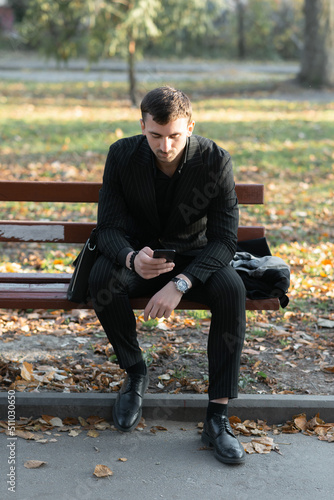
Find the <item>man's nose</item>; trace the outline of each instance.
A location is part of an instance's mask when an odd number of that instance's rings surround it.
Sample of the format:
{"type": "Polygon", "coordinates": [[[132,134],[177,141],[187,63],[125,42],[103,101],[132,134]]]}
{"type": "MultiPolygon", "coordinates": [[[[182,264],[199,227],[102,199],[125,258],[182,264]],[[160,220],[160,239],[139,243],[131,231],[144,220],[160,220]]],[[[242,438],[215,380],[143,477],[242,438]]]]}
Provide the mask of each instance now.
{"type": "Polygon", "coordinates": [[[161,142],[161,146],[160,149],[165,153],[169,151],[171,146],[171,141],[167,136],[166,138],[162,138],[161,142]]]}

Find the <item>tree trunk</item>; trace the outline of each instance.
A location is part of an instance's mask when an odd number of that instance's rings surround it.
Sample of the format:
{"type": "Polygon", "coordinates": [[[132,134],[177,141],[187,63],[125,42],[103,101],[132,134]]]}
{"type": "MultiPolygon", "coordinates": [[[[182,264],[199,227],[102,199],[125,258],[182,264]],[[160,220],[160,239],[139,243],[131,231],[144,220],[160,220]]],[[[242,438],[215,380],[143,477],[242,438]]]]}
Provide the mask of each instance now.
{"type": "Polygon", "coordinates": [[[129,84],[129,88],[130,98],[133,105],[133,106],[137,106],[137,92],[136,88],[135,65],[135,55],[136,43],[134,40],[130,40],[128,48],[128,66],[129,84]]]}
{"type": "Polygon", "coordinates": [[[305,21],[304,44],[301,61],[301,70],[299,77],[302,82],[310,85],[319,86],[323,85],[328,86],[334,86],[334,0],[305,0],[304,9],[305,21]]]}
{"type": "Polygon", "coordinates": [[[245,6],[243,0],[237,0],[237,10],[238,32],[238,58],[240,59],[244,59],[246,54],[245,41],[245,29],[244,22],[245,6]]]}

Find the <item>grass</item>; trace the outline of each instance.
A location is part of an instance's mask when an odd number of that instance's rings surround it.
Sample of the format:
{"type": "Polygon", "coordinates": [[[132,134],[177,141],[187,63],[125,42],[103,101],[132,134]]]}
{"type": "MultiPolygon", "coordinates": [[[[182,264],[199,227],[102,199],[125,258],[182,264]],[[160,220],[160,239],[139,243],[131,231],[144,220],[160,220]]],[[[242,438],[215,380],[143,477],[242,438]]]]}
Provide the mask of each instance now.
{"type": "MultiPolygon", "coordinates": [[[[265,206],[241,207],[241,224],[261,223],[267,227],[267,237],[273,253],[285,259],[292,268],[289,312],[330,316],[333,312],[334,287],[333,282],[334,250],[333,208],[334,190],[334,102],[285,101],[272,99],[269,95],[261,94],[261,99],[226,97],[230,82],[219,89],[216,82],[177,82],[192,98],[196,124],[195,133],[211,138],[232,154],[236,182],[265,182],[265,206]]],[[[0,155],[1,177],[5,179],[50,180],[84,180],[101,182],[108,145],[122,137],[140,133],[138,109],[132,108],[127,98],[125,83],[58,83],[54,84],[0,81],[0,155]]],[[[50,247],[46,253],[41,245],[20,249],[1,245],[0,250],[0,268],[16,263],[16,269],[68,270],[77,248],[50,247]]],[[[1,218],[41,218],[59,220],[65,215],[68,220],[96,221],[96,205],[70,204],[38,204],[0,203],[1,218]]],[[[195,312],[191,315],[200,322],[208,313],[195,312]]],[[[152,87],[145,85],[140,88],[142,94],[152,87]]]]}

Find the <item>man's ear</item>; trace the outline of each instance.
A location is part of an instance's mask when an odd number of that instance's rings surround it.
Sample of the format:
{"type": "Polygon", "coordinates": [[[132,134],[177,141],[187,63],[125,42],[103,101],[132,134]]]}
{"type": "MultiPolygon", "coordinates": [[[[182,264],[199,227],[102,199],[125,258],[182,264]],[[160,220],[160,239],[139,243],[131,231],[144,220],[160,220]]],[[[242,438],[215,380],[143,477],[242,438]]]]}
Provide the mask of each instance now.
{"type": "Polygon", "coordinates": [[[144,120],[143,120],[141,117],[140,122],[142,133],[144,135],[146,135],[145,124],[144,120]]]}
{"type": "Polygon", "coordinates": [[[193,121],[188,124],[187,133],[187,137],[190,137],[191,136],[195,126],[195,121],[193,121]]]}

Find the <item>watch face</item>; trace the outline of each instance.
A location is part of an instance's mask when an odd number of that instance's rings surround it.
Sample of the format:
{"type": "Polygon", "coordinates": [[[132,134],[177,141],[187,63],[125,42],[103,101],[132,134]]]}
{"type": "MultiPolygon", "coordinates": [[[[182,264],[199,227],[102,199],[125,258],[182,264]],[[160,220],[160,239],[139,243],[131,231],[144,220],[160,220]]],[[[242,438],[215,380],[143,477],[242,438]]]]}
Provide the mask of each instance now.
{"type": "Polygon", "coordinates": [[[187,291],[188,289],[188,285],[186,281],[182,279],[179,279],[177,283],[176,282],[177,289],[183,293],[187,291]]]}

